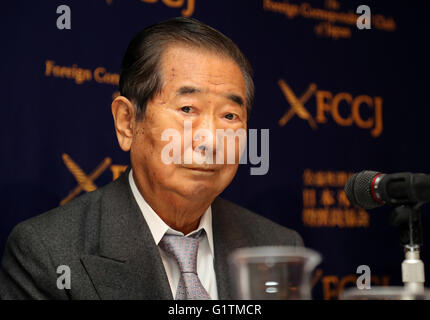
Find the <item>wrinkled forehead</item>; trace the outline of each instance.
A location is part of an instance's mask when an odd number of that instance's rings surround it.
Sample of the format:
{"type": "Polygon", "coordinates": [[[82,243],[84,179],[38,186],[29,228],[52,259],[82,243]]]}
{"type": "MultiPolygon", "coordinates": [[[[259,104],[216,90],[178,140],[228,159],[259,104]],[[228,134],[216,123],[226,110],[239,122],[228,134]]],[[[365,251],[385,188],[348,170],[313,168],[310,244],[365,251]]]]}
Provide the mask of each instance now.
{"type": "Polygon", "coordinates": [[[212,50],[186,45],[178,44],[169,46],[163,51],[160,68],[163,85],[173,89],[185,85],[193,85],[209,91],[220,91],[229,90],[237,91],[238,94],[245,95],[245,81],[240,68],[233,59],[224,54],[220,54],[212,50]]]}

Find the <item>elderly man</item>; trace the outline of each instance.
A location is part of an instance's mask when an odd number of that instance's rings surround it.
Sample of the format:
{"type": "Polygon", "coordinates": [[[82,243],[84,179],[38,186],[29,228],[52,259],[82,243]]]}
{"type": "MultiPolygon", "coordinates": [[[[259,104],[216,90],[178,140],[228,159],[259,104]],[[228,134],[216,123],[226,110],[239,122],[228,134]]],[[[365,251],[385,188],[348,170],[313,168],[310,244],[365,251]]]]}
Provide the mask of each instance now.
{"type": "Polygon", "coordinates": [[[195,19],[174,18],[146,28],[131,41],[123,59],[120,77],[120,95],[111,104],[119,146],[130,153],[131,167],[120,178],[104,187],[80,197],[63,206],[19,224],[9,237],[0,273],[0,298],[9,299],[233,299],[233,285],[228,266],[228,256],[234,250],[241,247],[269,245],[303,245],[298,234],[234,204],[217,197],[231,182],[237,170],[240,152],[237,141],[234,142],[235,163],[226,161],[225,145],[217,146],[217,129],[245,130],[253,96],[251,69],[245,57],[234,43],[221,33],[195,19]],[[180,155],[169,151],[166,157],[176,161],[166,161],[163,151],[171,139],[165,139],[166,132],[179,132],[180,155]],[[202,138],[185,139],[185,127],[188,122],[193,132],[201,129],[211,133],[202,138]],[[185,154],[199,155],[206,159],[214,157],[217,161],[185,161],[185,154]],[[70,275],[70,283],[59,275],[64,271],[65,276],[70,275]]]}

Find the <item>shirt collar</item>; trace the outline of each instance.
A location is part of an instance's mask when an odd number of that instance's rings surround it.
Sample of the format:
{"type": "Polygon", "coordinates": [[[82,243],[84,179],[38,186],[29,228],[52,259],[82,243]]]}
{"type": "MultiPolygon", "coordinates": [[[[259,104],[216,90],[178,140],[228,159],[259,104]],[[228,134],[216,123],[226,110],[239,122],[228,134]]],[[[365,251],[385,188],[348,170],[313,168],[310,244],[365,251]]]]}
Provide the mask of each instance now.
{"type": "MultiPolygon", "coordinates": [[[[129,175],[129,183],[134,197],[148,225],[155,242],[157,246],[161,240],[166,233],[171,234],[184,235],[183,233],[173,229],[168,226],[158,215],[150,206],[145,200],[138,189],[136,185],[133,177],[132,170],[130,170],[129,175]]],[[[213,240],[212,225],[212,214],[211,207],[210,205],[202,216],[199,225],[197,229],[186,235],[187,236],[191,235],[197,232],[202,229],[204,229],[208,240],[212,255],[214,256],[213,240]]]]}

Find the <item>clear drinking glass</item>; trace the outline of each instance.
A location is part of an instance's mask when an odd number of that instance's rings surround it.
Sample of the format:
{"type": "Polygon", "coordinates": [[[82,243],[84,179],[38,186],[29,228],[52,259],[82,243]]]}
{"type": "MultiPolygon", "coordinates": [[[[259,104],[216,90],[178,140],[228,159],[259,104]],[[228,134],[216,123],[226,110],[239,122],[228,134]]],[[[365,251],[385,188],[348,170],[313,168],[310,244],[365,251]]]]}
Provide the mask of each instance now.
{"type": "Polygon", "coordinates": [[[360,290],[356,288],[351,288],[346,290],[341,293],[340,298],[342,300],[430,300],[430,290],[426,289],[421,292],[414,291],[408,290],[403,287],[392,287],[386,286],[384,287],[381,286],[377,287],[373,287],[367,290],[360,290]]]}
{"type": "Polygon", "coordinates": [[[275,246],[269,246],[267,247],[260,247],[244,248],[238,249],[232,253],[229,260],[231,272],[235,281],[234,285],[237,299],[270,300],[296,300],[311,299],[311,279],[313,271],[317,265],[321,262],[321,255],[313,250],[301,247],[275,246]]]}

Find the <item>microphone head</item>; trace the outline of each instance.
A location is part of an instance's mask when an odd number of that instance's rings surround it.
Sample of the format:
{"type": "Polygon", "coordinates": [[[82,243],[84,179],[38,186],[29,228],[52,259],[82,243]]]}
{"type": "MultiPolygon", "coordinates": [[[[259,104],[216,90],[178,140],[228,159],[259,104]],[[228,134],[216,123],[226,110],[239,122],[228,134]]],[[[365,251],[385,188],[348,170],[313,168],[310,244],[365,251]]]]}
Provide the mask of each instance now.
{"type": "Polygon", "coordinates": [[[372,183],[375,176],[379,174],[379,172],[373,171],[364,171],[357,173],[350,177],[347,182],[344,189],[346,195],[348,199],[353,205],[361,207],[365,209],[372,209],[381,206],[382,204],[374,199],[372,195],[372,183]]]}

